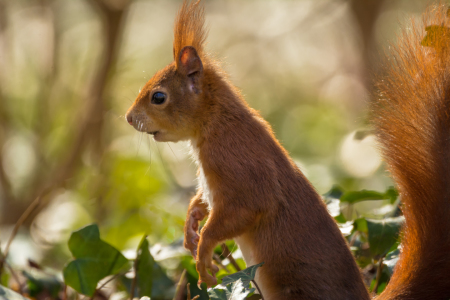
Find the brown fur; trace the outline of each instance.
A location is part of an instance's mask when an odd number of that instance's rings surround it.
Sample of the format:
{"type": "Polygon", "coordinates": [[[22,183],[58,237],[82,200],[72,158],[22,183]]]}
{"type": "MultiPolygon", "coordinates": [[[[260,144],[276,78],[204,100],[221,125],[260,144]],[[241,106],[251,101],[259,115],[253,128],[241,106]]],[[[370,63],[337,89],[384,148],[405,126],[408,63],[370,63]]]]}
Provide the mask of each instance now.
{"type": "Polygon", "coordinates": [[[449,34],[442,38],[436,37],[434,48],[419,46],[425,35],[425,27],[431,25],[450,27],[450,22],[447,16],[447,6],[439,5],[431,8],[424,15],[422,22],[414,22],[400,34],[399,41],[390,47],[391,54],[385,68],[385,76],[379,80],[378,88],[380,100],[373,103],[374,123],[382,149],[390,170],[397,184],[403,204],[402,209],[406,222],[403,230],[402,253],[393,275],[386,289],[378,299],[450,299],[450,150],[450,79],[449,34]]]}
{"type": "Polygon", "coordinates": [[[174,59],[176,61],[183,47],[188,46],[193,46],[196,50],[200,57],[205,57],[203,46],[206,39],[207,33],[204,24],[204,10],[202,6],[200,6],[200,0],[191,4],[187,1],[184,1],[180,10],[177,15],[175,22],[174,30],[173,53],[174,59]]]}
{"type": "MultiPolygon", "coordinates": [[[[190,140],[199,169],[199,188],[188,209],[185,230],[185,245],[197,258],[197,268],[201,280],[212,286],[216,281],[207,271],[218,271],[210,262],[214,246],[227,239],[236,239],[248,264],[266,263],[258,272],[256,279],[266,299],[369,299],[359,271],[343,238],[319,196],[273,135],[270,126],[253,110],[249,108],[238,91],[227,79],[216,63],[204,53],[203,44],[206,35],[203,26],[203,11],[198,2],[193,5],[185,1],[175,23],[174,61],[156,74],[146,85],[127,114],[128,121],[138,130],[153,133],[156,141],[169,141],[190,140]],[[157,105],[151,102],[154,92],[163,92],[168,97],[164,103],[157,105]],[[207,222],[198,237],[199,221],[208,216],[207,222]]],[[[403,234],[401,257],[390,283],[379,299],[450,299],[450,189],[447,182],[450,177],[450,66],[448,37],[436,41],[433,48],[420,46],[425,25],[450,25],[445,6],[429,10],[422,23],[413,25],[403,32],[399,42],[391,47],[393,55],[386,66],[386,75],[377,84],[381,99],[373,103],[374,123],[386,159],[401,194],[406,224],[403,234]]]]}
{"type": "Polygon", "coordinates": [[[174,45],[174,61],[154,76],[142,90],[127,114],[128,121],[137,129],[146,132],[156,132],[155,140],[162,141],[190,140],[199,169],[199,191],[192,200],[188,210],[185,229],[185,245],[197,258],[197,269],[203,282],[212,285],[217,281],[207,271],[214,273],[218,270],[211,262],[213,249],[218,243],[235,237],[248,264],[266,263],[258,272],[256,279],[266,300],[295,299],[369,299],[368,293],[361,278],[360,272],[344,239],[334,221],[330,216],[321,198],[275,138],[270,127],[259,114],[248,106],[239,92],[228,80],[216,63],[205,54],[202,44],[205,38],[203,11],[198,2],[193,4],[185,1],[176,19],[174,45]],[[156,105],[151,103],[152,95],[158,91],[166,93],[168,98],[164,104],[156,105]],[[198,237],[198,222],[207,216],[207,221],[198,237]]]}

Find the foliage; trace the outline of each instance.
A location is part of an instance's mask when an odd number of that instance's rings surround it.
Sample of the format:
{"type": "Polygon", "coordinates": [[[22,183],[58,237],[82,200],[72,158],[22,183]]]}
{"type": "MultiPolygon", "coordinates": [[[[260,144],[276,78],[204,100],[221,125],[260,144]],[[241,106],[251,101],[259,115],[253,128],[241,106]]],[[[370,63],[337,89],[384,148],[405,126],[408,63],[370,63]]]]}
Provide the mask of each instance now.
{"type": "Polygon", "coordinates": [[[240,278],[235,281],[231,282],[227,284],[223,283],[219,285],[214,288],[208,290],[209,295],[210,299],[217,300],[242,300],[246,298],[250,294],[256,290],[253,288],[246,288],[241,278],[240,278]]]}
{"type": "Polygon", "coordinates": [[[253,288],[250,288],[250,282],[254,280],[257,269],[265,263],[261,263],[249,267],[244,270],[235,273],[222,278],[222,283],[213,288],[209,289],[208,288],[208,292],[210,299],[225,300],[238,300],[245,299],[249,294],[253,293],[257,289],[253,288]]]}
{"type": "Polygon", "coordinates": [[[27,286],[29,295],[34,298],[38,298],[43,295],[47,295],[51,298],[56,298],[62,289],[63,285],[55,274],[49,274],[37,273],[33,274],[30,272],[23,271],[22,273],[27,280],[27,286]]]}
{"type": "Polygon", "coordinates": [[[398,194],[395,189],[391,187],[384,193],[379,193],[381,192],[367,190],[357,191],[346,192],[341,195],[340,197],[340,201],[342,202],[346,202],[352,204],[363,201],[370,200],[380,200],[389,199],[391,204],[394,203],[398,196],[398,194]]]}
{"type": "Polygon", "coordinates": [[[404,220],[403,216],[398,216],[398,192],[392,187],[388,188],[385,192],[381,192],[367,190],[346,192],[340,186],[334,186],[329,192],[324,195],[324,200],[339,226],[348,240],[359,266],[363,268],[364,279],[369,283],[371,291],[377,285],[377,293],[381,293],[384,289],[398,260],[399,233],[404,220]],[[360,216],[352,220],[348,220],[343,216],[342,211],[343,207],[347,208],[360,202],[369,200],[378,201],[387,201],[390,210],[385,211],[381,214],[371,214],[371,218],[360,216]],[[336,204],[342,205],[336,212],[336,204]],[[349,227],[352,231],[347,231],[349,227]]]}
{"type": "Polygon", "coordinates": [[[80,293],[91,296],[93,296],[99,281],[109,275],[117,274],[128,264],[128,260],[116,249],[100,239],[100,234],[97,225],[90,225],[72,234],[69,240],[69,248],[75,258],[73,261],[69,262],[63,271],[65,283],[70,286],[80,293]]]}
{"type": "Polygon", "coordinates": [[[241,280],[244,286],[249,284],[255,278],[256,272],[259,267],[263,266],[264,262],[251,266],[247,268],[246,269],[235,273],[226,277],[222,278],[222,283],[223,285],[227,285],[234,282],[238,280],[241,280]]]}
{"type": "MultiPolygon", "coordinates": [[[[70,299],[78,293],[93,297],[99,296],[106,297],[112,293],[124,293],[138,297],[148,296],[152,299],[172,299],[176,291],[182,289],[183,295],[186,283],[190,283],[190,291],[194,299],[226,299],[230,300],[245,299],[258,299],[260,295],[254,294],[256,286],[251,287],[258,268],[263,267],[264,262],[241,270],[245,264],[237,251],[224,257],[224,249],[236,250],[236,245],[231,241],[215,249],[215,261],[222,267],[217,276],[222,283],[206,291],[197,288],[198,275],[195,268],[195,262],[182,247],[182,240],[163,247],[156,245],[152,249],[145,234],[140,241],[134,258],[128,259],[117,249],[100,238],[100,231],[96,223],[84,227],[72,233],[68,241],[68,246],[74,258],[69,261],[62,272],[64,280],[57,273],[30,261],[32,272],[23,270],[22,275],[27,284],[26,289],[20,288],[19,292],[37,299],[60,299],[63,293],[68,293],[70,299]],[[179,281],[177,290],[174,280],[179,281]],[[185,275],[181,276],[182,270],[186,270],[185,275]],[[167,270],[162,265],[170,266],[167,270]],[[73,288],[68,291],[66,286],[73,288]],[[155,260],[155,254],[159,261],[155,260]]],[[[371,289],[376,289],[379,294],[385,287],[398,260],[398,238],[404,217],[398,216],[397,207],[390,204],[397,203],[397,193],[392,187],[382,193],[368,190],[348,192],[335,185],[323,198],[332,215],[348,240],[357,262],[363,269],[363,275],[371,289]],[[360,216],[352,220],[347,220],[341,211],[366,200],[385,201],[391,210],[381,215],[372,214],[370,218],[360,216]]],[[[1,292],[7,294],[13,292],[3,287],[1,292]]],[[[4,282],[11,282],[10,275],[4,282]]],[[[10,299],[21,299],[15,295],[10,299]]]]}
{"type": "Polygon", "coordinates": [[[135,265],[135,269],[137,280],[137,285],[136,283],[137,290],[137,294],[139,297],[148,296],[152,296],[153,276],[153,272],[152,272],[155,262],[149,251],[149,244],[145,236],[144,236],[139,246],[135,265]]]}

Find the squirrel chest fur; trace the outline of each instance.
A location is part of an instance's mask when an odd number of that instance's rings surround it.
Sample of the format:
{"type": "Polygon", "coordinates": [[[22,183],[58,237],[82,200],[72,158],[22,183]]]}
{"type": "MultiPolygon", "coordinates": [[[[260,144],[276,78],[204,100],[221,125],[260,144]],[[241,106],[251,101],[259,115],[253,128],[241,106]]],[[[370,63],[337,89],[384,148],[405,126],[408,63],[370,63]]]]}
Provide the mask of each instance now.
{"type": "Polygon", "coordinates": [[[190,143],[190,148],[191,148],[190,152],[193,159],[197,165],[198,166],[197,177],[197,189],[202,191],[203,195],[202,196],[202,200],[207,206],[208,211],[210,211],[213,206],[213,197],[212,192],[209,187],[207,179],[200,160],[199,159],[199,150],[197,146],[197,141],[193,139],[190,143]]]}

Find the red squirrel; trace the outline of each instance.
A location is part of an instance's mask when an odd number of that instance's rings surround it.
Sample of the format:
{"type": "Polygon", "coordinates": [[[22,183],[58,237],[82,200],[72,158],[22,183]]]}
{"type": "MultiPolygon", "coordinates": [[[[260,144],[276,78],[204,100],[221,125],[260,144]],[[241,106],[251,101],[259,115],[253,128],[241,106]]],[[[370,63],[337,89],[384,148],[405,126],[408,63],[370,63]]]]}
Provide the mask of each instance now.
{"type": "MultiPolygon", "coordinates": [[[[241,250],[247,265],[266,263],[257,271],[256,280],[265,300],[297,299],[370,299],[359,270],[346,242],[321,198],[275,137],[269,124],[254,110],[248,106],[240,92],[229,80],[219,65],[203,48],[206,37],[203,8],[199,2],[184,0],[175,22],[173,48],[174,61],[158,72],[148,81],[127,113],[125,118],[137,130],[151,134],[156,141],[190,141],[194,158],[198,166],[198,191],[190,203],[186,217],[184,246],[195,256],[199,280],[213,287],[217,282],[214,274],[219,270],[212,262],[213,249],[218,243],[234,238],[241,250]],[[199,234],[199,222],[206,218],[206,222],[199,234]]],[[[374,122],[388,164],[401,192],[406,220],[401,258],[390,283],[379,299],[450,299],[450,279],[449,238],[450,219],[446,180],[449,158],[447,142],[450,126],[447,90],[450,82],[447,75],[447,60],[437,58],[431,50],[420,48],[420,34],[405,35],[394,51],[397,55],[396,63],[389,65],[386,79],[377,86],[383,99],[374,104],[374,122]]]]}

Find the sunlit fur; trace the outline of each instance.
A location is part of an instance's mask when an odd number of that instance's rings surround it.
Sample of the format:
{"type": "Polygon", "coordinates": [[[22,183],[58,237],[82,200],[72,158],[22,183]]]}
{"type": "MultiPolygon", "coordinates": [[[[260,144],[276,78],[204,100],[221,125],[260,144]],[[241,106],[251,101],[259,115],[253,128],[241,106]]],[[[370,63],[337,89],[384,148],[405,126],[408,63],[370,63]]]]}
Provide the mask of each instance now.
{"type": "Polygon", "coordinates": [[[406,220],[402,236],[402,253],[386,291],[377,299],[450,299],[450,115],[450,70],[449,33],[450,21],[447,15],[447,5],[433,6],[425,13],[422,22],[413,22],[399,34],[398,42],[390,47],[385,67],[385,76],[378,80],[379,100],[373,103],[374,123],[383,152],[391,173],[398,187],[403,205],[402,210],[406,220]],[[425,27],[431,25],[446,26],[445,36],[436,36],[435,47],[424,47],[420,45],[426,34],[425,27]]]}
{"type": "Polygon", "coordinates": [[[200,4],[200,0],[191,4],[187,1],[184,1],[180,10],[177,15],[175,22],[174,31],[173,52],[174,60],[176,61],[183,47],[188,46],[193,46],[197,51],[200,57],[205,57],[203,46],[206,39],[207,33],[204,24],[204,9],[200,4]]]}
{"type": "Polygon", "coordinates": [[[248,107],[241,94],[229,81],[216,62],[208,57],[202,47],[205,36],[203,10],[198,3],[184,3],[176,19],[174,45],[174,61],[149,80],[126,115],[138,130],[150,132],[160,130],[162,134],[154,136],[156,140],[190,140],[199,168],[199,187],[197,195],[192,199],[188,210],[185,228],[185,246],[197,255],[197,268],[201,280],[212,286],[216,281],[206,270],[217,271],[211,262],[213,249],[218,243],[235,238],[243,251],[246,262],[250,264],[265,263],[258,271],[256,279],[266,300],[319,299],[370,299],[358,268],[346,243],[335,222],[328,212],[321,198],[276,139],[270,127],[257,112],[248,107]],[[152,105],[150,101],[152,93],[161,90],[166,91],[169,100],[163,105],[152,105]],[[199,221],[207,217],[207,221],[198,238],[197,231],[199,221]],[[195,63],[201,58],[202,65],[195,63]],[[181,57],[187,58],[185,64],[181,57]]]}

